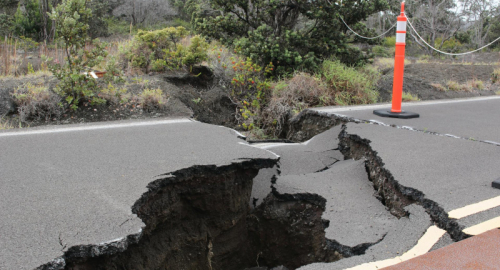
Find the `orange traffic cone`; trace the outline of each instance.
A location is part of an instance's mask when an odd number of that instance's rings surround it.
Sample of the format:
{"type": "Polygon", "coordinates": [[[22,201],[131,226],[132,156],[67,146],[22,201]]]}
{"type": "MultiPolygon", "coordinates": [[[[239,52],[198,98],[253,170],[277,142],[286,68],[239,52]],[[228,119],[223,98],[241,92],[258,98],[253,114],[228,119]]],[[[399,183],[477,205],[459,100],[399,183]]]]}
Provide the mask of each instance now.
{"type": "Polygon", "coordinates": [[[393,87],[392,106],[391,110],[375,110],[372,112],[376,115],[384,117],[402,118],[406,119],[411,118],[418,118],[419,114],[414,113],[401,110],[404,69],[405,49],[406,43],[405,45],[406,27],[407,19],[404,13],[404,1],[401,4],[401,11],[400,16],[397,17],[396,45],[395,59],[394,72],[393,87]]]}

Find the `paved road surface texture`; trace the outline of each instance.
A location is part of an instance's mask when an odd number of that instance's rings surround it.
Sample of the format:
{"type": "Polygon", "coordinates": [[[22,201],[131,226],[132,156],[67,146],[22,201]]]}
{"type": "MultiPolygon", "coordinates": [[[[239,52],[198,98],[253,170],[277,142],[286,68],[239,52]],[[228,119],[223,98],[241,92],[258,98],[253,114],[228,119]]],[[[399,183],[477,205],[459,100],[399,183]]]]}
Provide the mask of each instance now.
{"type": "Polygon", "coordinates": [[[143,123],[129,123],[109,125],[95,125],[57,128],[48,128],[31,131],[7,132],[0,133],[0,206],[0,270],[33,269],[62,255],[63,251],[74,245],[103,243],[137,233],[144,225],[140,219],[131,212],[132,205],[147,191],[146,186],[159,175],[195,165],[215,164],[221,165],[247,158],[276,158],[275,154],[242,144],[236,132],[227,128],[209,125],[184,119],[178,120],[154,121],[143,123]]]}
{"type": "MultiPolygon", "coordinates": [[[[381,159],[383,168],[390,172],[399,190],[418,201],[406,207],[410,217],[391,220],[391,216],[382,214],[380,201],[372,200],[374,192],[366,172],[375,169],[368,166],[362,176],[362,169],[350,169],[348,179],[341,169],[348,166],[356,167],[355,160],[343,161],[324,171],[314,172],[301,176],[283,176],[277,179],[277,190],[284,192],[306,192],[317,193],[327,198],[330,212],[326,211],[323,216],[330,221],[327,236],[349,246],[369,242],[381,234],[385,236],[381,241],[368,248],[364,254],[331,263],[316,263],[301,267],[301,269],[380,269],[453,243],[450,233],[457,235],[457,230],[449,229],[453,226],[467,235],[475,235],[500,226],[500,190],[491,187],[491,182],[500,178],[500,131],[500,97],[404,104],[402,109],[420,113],[420,118],[406,120],[380,117],[373,114],[374,109],[387,108],[391,105],[319,108],[315,110],[328,117],[351,120],[345,127],[343,138],[367,139],[368,149],[381,159]],[[435,220],[447,215],[450,218],[440,224],[435,220]],[[367,187],[371,188],[372,198],[362,192],[367,187]],[[392,236],[399,233],[399,237],[392,236]]],[[[287,153],[293,153],[292,145],[269,144],[260,146],[280,154],[284,159],[287,153]]],[[[301,166],[296,165],[292,170],[301,171],[301,166]]],[[[500,256],[500,251],[495,250],[496,256],[500,256]]],[[[312,139],[313,143],[322,134],[312,139]]],[[[339,129],[336,127],[324,133],[339,129]]],[[[338,130],[331,135],[339,134],[338,130]]]]}
{"type": "MultiPolygon", "coordinates": [[[[140,122],[125,122],[79,126],[47,128],[0,133],[0,206],[0,249],[0,269],[32,269],[58,257],[71,245],[104,243],[140,231],[144,223],[131,212],[131,206],[146,191],[146,187],[156,176],[193,165],[212,164],[220,165],[251,158],[280,158],[280,175],[273,186],[277,193],[315,193],[326,199],[326,208],[322,218],[330,222],[325,234],[332,244],[342,248],[345,259],[329,263],[315,263],[303,266],[299,269],[381,269],[449,245],[459,238],[478,234],[500,226],[500,190],[491,187],[491,182],[500,177],[500,122],[500,98],[477,99],[403,104],[403,109],[420,113],[420,119],[401,120],[374,116],[371,111],[387,105],[316,109],[326,117],[349,118],[354,121],[330,129],[303,143],[245,143],[235,131],[184,119],[140,122]],[[387,179],[381,187],[376,186],[376,179],[387,179]]],[[[278,168],[262,169],[254,181],[251,204],[259,205],[271,190],[271,177],[278,168]]]]}

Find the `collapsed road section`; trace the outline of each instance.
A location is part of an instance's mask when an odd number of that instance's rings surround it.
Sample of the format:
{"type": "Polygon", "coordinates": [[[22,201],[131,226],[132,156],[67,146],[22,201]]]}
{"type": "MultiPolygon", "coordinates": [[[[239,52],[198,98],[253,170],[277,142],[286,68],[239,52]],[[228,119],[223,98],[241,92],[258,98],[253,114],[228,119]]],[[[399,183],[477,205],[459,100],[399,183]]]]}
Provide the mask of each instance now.
{"type": "Polygon", "coordinates": [[[110,128],[47,132],[0,137],[0,143],[6,154],[1,156],[0,165],[2,216],[7,217],[1,220],[2,237],[0,243],[5,251],[0,254],[0,268],[5,269],[217,269],[342,269],[373,261],[395,257],[411,249],[430,226],[436,225],[445,230],[450,238],[456,241],[467,237],[459,221],[449,218],[447,212],[497,194],[482,183],[494,174],[490,169],[500,154],[491,145],[367,123],[312,113],[319,118],[302,127],[298,121],[292,129],[305,143],[256,143],[249,145],[240,139],[240,135],[228,129],[189,121],[138,126],[110,128]],[[69,151],[78,143],[79,154],[69,151]],[[454,179],[453,185],[445,185],[449,179],[454,179]],[[15,254],[31,254],[22,257],[15,254]]]}

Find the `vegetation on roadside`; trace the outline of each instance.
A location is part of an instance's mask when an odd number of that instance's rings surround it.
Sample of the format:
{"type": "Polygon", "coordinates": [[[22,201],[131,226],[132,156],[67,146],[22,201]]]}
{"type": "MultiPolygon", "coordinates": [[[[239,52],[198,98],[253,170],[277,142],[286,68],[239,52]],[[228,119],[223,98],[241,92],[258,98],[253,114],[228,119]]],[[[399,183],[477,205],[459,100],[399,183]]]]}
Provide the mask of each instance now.
{"type": "Polygon", "coordinates": [[[190,69],[193,65],[198,64],[207,59],[207,54],[208,44],[204,39],[197,35],[190,38],[187,37],[189,33],[183,26],[177,27],[169,27],[164,29],[153,31],[139,31],[132,41],[125,50],[124,56],[131,63],[134,68],[139,68],[146,73],[150,71],[162,72],[166,70],[174,70],[186,67],[190,69]]]}
{"type": "Polygon", "coordinates": [[[99,40],[93,40],[92,45],[93,49],[87,49],[86,45],[89,39],[88,31],[89,27],[88,23],[92,17],[92,11],[86,5],[86,0],[63,0],[63,2],[54,9],[50,15],[50,19],[55,23],[57,36],[62,39],[66,56],[66,63],[62,63],[55,61],[49,65],[49,69],[59,81],[54,91],[62,97],[71,109],[76,110],[83,98],[93,103],[98,104],[105,102],[97,96],[98,90],[96,80],[90,77],[87,73],[91,71],[90,69],[102,62],[107,55],[105,48],[105,44],[100,43],[99,40]]]}
{"type": "MultiPolygon", "coordinates": [[[[239,127],[257,137],[276,137],[282,135],[284,125],[292,117],[304,109],[317,106],[366,104],[378,102],[377,84],[382,75],[389,73],[394,64],[395,36],[365,41],[353,35],[339,18],[341,14],[346,22],[362,35],[373,36],[386,30],[390,21],[381,11],[390,8],[386,0],[362,2],[345,1],[341,4],[322,0],[318,2],[299,1],[291,5],[261,0],[253,1],[219,0],[214,1],[196,0],[182,1],[170,0],[180,15],[170,21],[146,26],[147,12],[134,10],[123,18],[113,17],[109,12],[111,3],[95,0],[63,0],[57,5],[35,0],[25,0],[11,16],[0,14],[0,32],[9,36],[0,41],[0,73],[5,76],[47,76],[50,71],[57,80],[57,86],[51,90],[45,85],[26,83],[14,90],[12,98],[17,107],[20,121],[24,123],[34,119],[56,119],[65,114],[106,106],[116,108],[127,105],[147,112],[164,111],[169,99],[169,90],[149,85],[148,81],[140,78],[124,80],[125,76],[129,76],[169,72],[193,74],[198,65],[208,65],[213,73],[213,84],[207,87],[220,87],[237,109],[234,114],[239,127]],[[106,36],[111,32],[123,38],[106,44],[90,38],[106,36]],[[104,77],[97,80],[88,75],[95,70],[106,71],[104,77]],[[132,94],[128,89],[131,84],[139,85],[132,94]],[[41,55],[45,55],[44,60],[35,60],[41,55]]],[[[443,32],[431,33],[421,29],[425,39],[435,46],[450,52],[460,52],[470,47],[472,43],[489,40],[489,35],[481,39],[478,34],[458,31],[453,36],[443,32]]],[[[432,86],[441,91],[472,91],[491,87],[490,83],[472,79],[464,83],[452,81],[432,86]]],[[[426,4],[421,7],[409,5],[408,9],[419,23],[424,23],[426,4]]],[[[434,63],[437,59],[429,52],[423,56],[404,61],[406,65],[413,63],[434,63]]],[[[198,106],[206,105],[200,95],[188,99],[198,106]]],[[[418,96],[403,92],[403,101],[419,100],[418,96]]],[[[490,81],[498,83],[500,70],[495,68],[490,81]]],[[[481,30],[484,34],[496,31],[494,22],[490,28],[481,30]]],[[[408,40],[408,48],[421,46],[414,40],[408,40]]],[[[456,18],[446,17],[448,23],[454,23],[456,18]]]]}
{"type": "Polygon", "coordinates": [[[18,87],[12,94],[13,99],[17,107],[19,117],[21,122],[25,122],[32,119],[43,119],[48,120],[54,117],[59,117],[62,112],[62,108],[58,105],[61,99],[58,95],[49,90],[47,86],[39,85],[34,85],[30,83],[26,83],[23,85],[18,87]]]}
{"type": "Polygon", "coordinates": [[[496,83],[500,82],[500,68],[497,68],[496,70],[495,68],[491,76],[492,83],[496,83]]]}
{"type": "Polygon", "coordinates": [[[405,102],[420,101],[420,98],[419,100],[418,95],[412,95],[411,93],[407,92],[403,92],[402,95],[402,101],[405,102]]]}

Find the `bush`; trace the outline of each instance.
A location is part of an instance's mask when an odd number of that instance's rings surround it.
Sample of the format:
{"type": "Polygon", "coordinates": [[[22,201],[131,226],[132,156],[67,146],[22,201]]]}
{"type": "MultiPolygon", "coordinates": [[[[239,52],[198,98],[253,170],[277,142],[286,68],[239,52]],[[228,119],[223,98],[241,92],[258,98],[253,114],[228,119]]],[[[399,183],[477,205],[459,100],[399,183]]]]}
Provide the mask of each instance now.
{"type": "Polygon", "coordinates": [[[383,46],[375,45],[372,49],[373,54],[378,57],[390,57],[393,55],[394,51],[383,46]]]}
{"type": "Polygon", "coordinates": [[[298,73],[288,80],[283,80],[276,83],[273,90],[272,95],[266,106],[263,110],[261,120],[261,125],[265,132],[275,137],[279,137],[283,130],[284,125],[292,115],[296,114],[305,109],[315,106],[324,106],[333,105],[334,100],[319,78],[310,75],[306,73],[298,73]]]}
{"type": "Polygon", "coordinates": [[[107,87],[101,89],[99,94],[97,95],[101,98],[105,100],[110,104],[114,104],[115,105],[124,103],[128,101],[129,97],[127,94],[127,89],[125,88],[119,88],[114,85],[110,82],[109,82],[107,87]]]}
{"type": "Polygon", "coordinates": [[[27,83],[14,90],[12,94],[13,99],[18,109],[18,113],[21,121],[25,122],[31,119],[43,119],[48,120],[53,117],[59,118],[61,113],[61,108],[58,104],[61,100],[59,96],[53,93],[44,86],[35,86],[30,83],[27,83]]]}
{"type": "Polygon", "coordinates": [[[395,46],[396,41],[396,37],[394,36],[390,36],[392,37],[385,37],[384,40],[383,45],[386,47],[394,48],[395,46]]]}
{"type": "Polygon", "coordinates": [[[63,0],[63,2],[55,8],[49,16],[55,23],[57,36],[64,41],[64,48],[67,54],[67,63],[63,64],[55,62],[49,66],[50,70],[59,81],[55,89],[56,93],[63,97],[71,109],[76,110],[81,100],[84,99],[88,100],[93,104],[99,104],[105,101],[97,97],[98,90],[96,80],[85,74],[88,69],[93,67],[102,62],[107,55],[105,48],[105,44],[101,44],[97,39],[93,41],[93,50],[86,50],[87,41],[89,40],[87,32],[89,28],[88,21],[92,18],[92,13],[90,9],[86,7],[86,0],[63,0]]]}
{"type": "Polygon", "coordinates": [[[165,98],[163,95],[163,91],[160,89],[153,89],[145,88],[141,95],[141,105],[143,109],[150,112],[153,111],[161,109],[165,104],[166,102],[165,98]]]}
{"type": "Polygon", "coordinates": [[[323,63],[321,71],[321,75],[330,90],[334,93],[335,99],[335,103],[338,105],[345,105],[364,104],[375,103],[378,97],[378,93],[375,89],[375,84],[372,78],[363,73],[358,71],[354,68],[348,67],[337,61],[328,61],[328,60],[323,63]]]}
{"type": "Polygon", "coordinates": [[[108,34],[113,35],[126,35],[130,34],[130,23],[124,20],[121,20],[115,17],[111,16],[103,19],[105,22],[107,26],[107,30],[108,34]]]}
{"type": "Polygon", "coordinates": [[[192,37],[189,41],[190,45],[186,47],[182,44],[182,40],[187,36],[188,32],[184,27],[169,27],[161,30],[151,31],[139,31],[135,37],[130,49],[126,54],[127,59],[131,62],[134,67],[143,69],[147,72],[150,69],[154,71],[164,71],[166,68],[171,69],[179,69],[186,65],[189,68],[194,65],[206,60],[207,56],[208,43],[199,36],[192,37]]]}
{"type": "Polygon", "coordinates": [[[237,120],[245,130],[251,130],[255,127],[260,127],[259,121],[262,105],[267,104],[267,100],[269,99],[271,86],[269,81],[265,75],[271,73],[274,67],[271,63],[264,68],[260,67],[249,58],[245,61],[241,60],[237,62],[233,60],[231,68],[232,68],[235,74],[231,82],[230,89],[230,95],[233,101],[237,106],[239,114],[237,114],[237,120]]]}
{"type": "Polygon", "coordinates": [[[457,39],[453,38],[453,37],[443,42],[442,40],[443,39],[439,37],[435,39],[434,46],[446,52],[455,53],[459,52],[459,51],[462,46],[462,45],[457,39]]]}
{"type": "Polygon", "coordinates": [[[449,90],[456,91],[460,91],[464,90],[463,85],[460,85],[458,82],[450,80],[446,82],[446,85],[449,90]]]}
{"type": "Polygon", "coordinates": [[[24,9],[21,9],[21,3],[19,3],[18,8],[14,16],[14,20],[13,25],[14,33],[18,36],[26,36],[37,40],[41,40],[42,26],[42,17],[38,0],[27,0],[24,5],[24,9]]]}
{"type": "Polygon", "coordinates": [[[13,28],[13,21],[12,17],[6,14],[0,14],[0,37],[4,37],[9,35],[11,32],[13,28]]]}
{"type": "Polygon", "coordinates": [[[291,2],[259,0],[250,1],[244,0],[217,0],[210,2],[213,12],[207,12],[206,16],[198,16],[195,23],[197,31],[206,36],[218,40],[228,47],[235,46],[240,54],[250,58],[256,63],[262,66],[272,62],[275,67],[274,74],[292,74],[296,70],[315,70],[324,59],[333,55],[345,63],[359,65],[358,61],[365,62],[366,58],[356,49],[347,46],[346,29],[344,25],[339,19],[340,14],[345,17],[347,25],[355,25],[372,14],[386,9],[388,5],[386,1],[344,1],[343,4],[320,1],[295,1],[291,2]]]}

